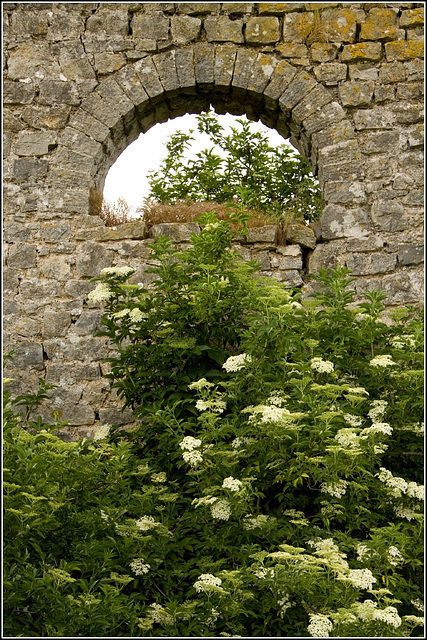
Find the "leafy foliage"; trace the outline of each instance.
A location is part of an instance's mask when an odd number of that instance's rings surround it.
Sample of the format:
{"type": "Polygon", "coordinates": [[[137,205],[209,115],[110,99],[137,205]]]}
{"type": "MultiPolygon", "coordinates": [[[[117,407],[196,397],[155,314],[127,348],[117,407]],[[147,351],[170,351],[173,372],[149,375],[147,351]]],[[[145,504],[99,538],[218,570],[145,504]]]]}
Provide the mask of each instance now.
{"type": "Polygon", "coordinates": [[[213,146],[198,153],[192,158],[186,160],[186,154],[194,140],[193,131],[186,133],[179,131],[172,135],[166,145],[168,153],[159,170],[150,174],[150,197],[162,203],[173,203],[183,200],[226,202],[237,200],[250,208],[266,212],[281,223],[290,218],[312,221],[320,216],[321,197],[319,187],[312,175],[308,163],[288,146],[283,144],[275,148],[270,146],[266,135],[251,130],[250,122],[245,119],[237,119],[238,127],[232,127],[230,134],[226,135],[213,111],[198,116],[198,132],[208,134],[213,146]]]}
{"type": "Polygon", "coordinates": [[[11,635],[187,637],[225,636],[294,637],[396,637],[421,636],[422,546],[422,322],[416,309],[398,309],[387,323],[383,321],[382,293],[369,292],[364,303],[355,306],[347,269],[319,273],[321,291],[314,300],[302,301],[276,281],[254,277],[255,265],[242,263],[231,250],[231,224],[208,218],[189,249],[179,254],[161,237],[154,246],[156,285],[150,290],[126,283],[133,270],[117,266],[104,270],[91,299],[105,300],[104,329],[119,350],[111,369],[115,386],[140,419],[129,432],[102,425],[93,440],[65,444],[49,432],[56,427],[19,421],[8,393],[5,402],[5,508],[7,539],[5,546],[5,631],[11,635]]]}

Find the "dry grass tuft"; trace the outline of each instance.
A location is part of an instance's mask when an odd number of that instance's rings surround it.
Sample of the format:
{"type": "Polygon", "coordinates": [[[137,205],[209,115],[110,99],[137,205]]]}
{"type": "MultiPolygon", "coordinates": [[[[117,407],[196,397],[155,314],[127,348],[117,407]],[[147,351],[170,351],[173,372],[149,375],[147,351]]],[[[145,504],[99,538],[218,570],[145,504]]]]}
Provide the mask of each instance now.
{"type": "MultiPolygon", "coordinates": [[[[209,212],[215,212],[220,220],[229,219],[230,209],[226,204],[221,204],[213,202],[197,202],[190,200],[180,201],[175,204],[164,204],[148,200],[136,211],[139,215],[146,223],[150,227],[162,223],[180,223],[193,222],[204,213],[209,212]]],[[[262,212],[248,209],[247,212],[250,216],[247,225],[249,227],[259,227],[272,224],[277,224],[276,220],[262,212]]]]}

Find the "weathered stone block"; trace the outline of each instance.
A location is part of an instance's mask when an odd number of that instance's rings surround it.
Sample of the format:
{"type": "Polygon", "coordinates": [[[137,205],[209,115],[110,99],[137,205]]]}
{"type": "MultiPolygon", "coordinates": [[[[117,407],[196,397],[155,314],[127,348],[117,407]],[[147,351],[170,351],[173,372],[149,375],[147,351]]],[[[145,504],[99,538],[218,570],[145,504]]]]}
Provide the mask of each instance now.
{"type": "Polygon", "coordinates": [[[246,42],[254,44],[272,44],[276,42],[280,39],[279,20],[275,17],[250,17],[246,25],[245,38],[246,42]]]}
{"type": "Polygon", "coordinates": [[[293,120],[299,124],[309,116],[326,105],[327,104],[332,101],[332,97],[328,90],[326,90],[322,85],[317,85],[311,92],[304,97],[301,101],[292,111],[293,120]]]}
{"type": "Polygon", "coordinates": [[[408,220],[405,215],[405,209],[403,205],[394,200],[380,200],[372,205],[371,212],[372,220],[379,230],[392,232],[404,230],[408,228],[408,220]]]}
{"type": "Polygon", "coordinates": [[[398,131],[386,131],[382,132],[371,132],[365,135],[361,141],[364,152],[369,154],[374,153],[397,152],[399,148],[400,139],[400,135],[398,131]]]}
{"type": "Polygon", "coordinates": [[[112,73],[119,70],[124,66],[126,62],[126,58],[124,54],[120,53],[112,53],[105,52],[101,53],[94,53],[94,62],[96,70],[100,74],[107,74],[112,73]]]}
{"type": "Polygon", "coordinates": [[[347,76],[347,65],[335,62],[329,63],[323,63],[318,65],[314,70],[315,75],[318,80],[323,83],[327,85],[335,85],[345,80],[347,76]]]}
{"type": "Polygon", "coordinates": [[[28,82],[15,82],[7,81],[3,83],[3,100],[4,104],[28,104],[32,103],[35,95],[35,89],[32,81],[28,82]]]}
{"type": "Polygon", "coordinates": [[[314,42],[310,48],[310,54],[313,62],[319,62],[321,63],[334,61],[336,59],[338,52],[338,46],[334,43],[314,42]]]}
{"type": "Polygon", "coordinates": [[[382,50],[382,45],[378,42],[361,42],[363,43],[350,44],[343,47],[341,58],[342,62],[350,62],[348,63],[371,61],[375,62],[381,60],[382,50]]]}
{"type": "Polygon", "coordinates": [[[63,282],[69,279],[71,275],[71,268],[69,259],[65,256],[53,255],[40,258],[40,273],[47,278],[49,278],[63,282]]]}
{"type": "Polygon", "coordinates": [[[309,135],[317,132],[329,126],[337,123],[345,118],[345,113],[342,107],[336,102],[331,102],[326,105],[308,117],[303,121],[303,125],[306,132],[309,135]]]}
{"type": "Polygon", "coordinates": [[[149,231],[149,237],[156,239],[161,235],[165,236],[176,242],[187,242],[191,240],[191,236],[194,232],[197,236],[200,232],[200,226],[196,223],[162,223],[154,226],[149,231]]]}
{"type": "Polygon", "coordinates": [[[331,181],[324,184],[324,200],[328,203],[349,204],[354,203],[358,203],[362,204],[366,202],[366,194],[363,183],[357,182],[356,181],[348,183],[344,182],[333,182],[331,181]]]}
{"type": "Polygon", "coordinates": [[[180,86],[176,69],[175,60],[175,55],[174,51],[168,51],[154,56],[153,57],[153,61],[156,67],[160,80],[166,92],[176,92],[179,90],[180,86]]]}
{"type": "Polygon", "coordinates": [[[291,12],[298,11],[304,9],[305,3],[290,2],[288,3],[259,3],[259,15],[282,15],[286,13],[291,12]]]}
{"type": "Polygon", "coordinates": [[[131,25],[132,27],[132,33],[135,39],[144,39],[167,40],[169,36],[169,24],[170,20],[159,12],[157,15],[134,14],[131,25]]]}
{"type": "Polygon", "coordinates": [[[246,242],[251,243],[255,243],[259,242],[266,243],[276,243],[277,237],[277,225],[266,225],[266,226],[250,228],[246,236],[246,242]]]}
{"type": "Polygon", "coordinates": [[[251,13],[255,3],[238,3],[232,2],[230,3],[222,3],[222,11],[227,12],[231,14],[240,15],[247,13],[251,13]]]}
{"type": "Polygon", "coordinates": [[[144,239],[147,234],[147,228],[145,222],[141,221],[135,221],[122,224],[116,227],[106,227],[96,232],[96,239],[98,242],[113,241],[121,240],[126,238],[135,239],[144,239]]]}
{"type": "Polygon", "coordinates": [[[42,322],[43,336],[48,338],[61,337],[65,336],[71,324],[71,315],[69,312],[47,309],[44,313],[42,322]]]}
{"type": "Polygon", "coordinates": [[[204,22],[204,27],[206,31],[206,36],[208,41],[241,43],[244,42],[243,29],[243,20],[232,20],[227,16],[219,16],[217,17],[207,17],[204,22]]]}
{"type": "Polygon", "coordinates": [[[374,91],[374,83],[370,83],[358,81],[349,81],[341,84],[339,88],[339,95],[343,106],[368,106],[372,100],[374,91]]]}
{"type": "Polygon", "coordinates": [[[214,81],[214,64],[215,50],[212,44],[205,43],[197,43],[194,47],[195,77],[198,85],[206,88],[212,86],[214,81]]]}
{"type": "Polygon", "coordinates": [[[424,41],[413,41],[397,40],[392,42],[386,43],[385,48],[386,57],[387,61],[396,61],[394,60],[403,61],[410,60],[414,58],[424,58],[424,41]]]}
{"type": "Polygon", "coordinates": [[[278,62],[278,60],[270,55],[259,53],[253,68],[248,79],[247,89],[249,92],[253,92],[257,94],[262,94],[269,81],[272,74],[278,62]]]}
{"type": "Polygon", "coordinates": [[[55,243],[67,241],[71,235],[71,229],[69,225],[59,222],[54,223],[56,224],[45,224],[42,231],[42,235],[44,242],[51,243],[55,243]]]}
{"type": "Polygon", "coordinates": [[[285,233],[286,241],[291,244],[297,244],[304,248],[308,248],[313,249],[316,244],[316,240],[314,232],[310,227],[296,223],[291,223],[285,228],[285,233]]]}
{"type": "Polygon", "coordinates": [[[399,245],[398,250],[398,262],[403,265],[419,264],[423,263],[424,255],[424,244],[414,244],[406,243],[399,245]]]}
{"type": "Polygon", "coordinates": [[[386,84],[405,81],[407,75],[407,71],[405,67],[402,62],[393,62],[388,64],[384,64],[380,67],[379,76],[379,82],[386,84]]]}
{"type": "Polygon", "coordinates": [[[46,160],[42,160],[34,158],[19,158],[14,160],[12,169],[13,175],[17,178],[27,179],[32,178],[39,178],[44,177],[47,173],[48,164],[46,160]]]}
{"type": "Polygon", "coordinates": [[[279,53],[282,58],[302,58],[308,56],[308,47],[304,44],[294,44],[290,43],[288,44],[281,44],[277,45],[275,50],[279,53]]]}
{"type": "Polygon", "coordinates": [[[404,37],[404,31],[398,28],[396,13],[391,9],[374,7],[370,10],[366,20],[362,21],[360,36],[361,40],[371,40],[388,41],[396,39],[400,37],[404,37]]]}
{"type": "Polygon", "coordinates": [[[284,18],[283,33],[283,38],[285,42],[298,43],[304,43],[306,39],[313,29],[314,15],[312,12],[306,12],[302,13],[287,13],[284,18]]]}
{"type": "Polygon", "coordinates": [[[242,90],[246,90],[249,78],[257,60],[257,53],[255,50],[239,49],[236,58],[232,82],[232,87],[242,90]]]}
{"type": "Polygon", "coordinates": [[[82,245],[76,261],[76,266],[78,277],[94,277],[98,276],[102,268],[111,266],[113,261],[113,256],[112,252],[93,242],[85,242],[82,245]]]}
{"type": "Polygon", "coordinates": [[[31,370],[42,371],[44,368],[43,352],[42,345],[38,343],[29,341],[22,341],[13,345],[14,354],[13,355],[13,368],[18,371],[26,371],[31,370]]]}
{"type": "Polygon", "coordinates": [[[350,80],[374,81],[378,80],[379,72],[376,67],[368,66],[362,63],[363,64],[353,64],[348,66],[349,72],[349,76],[350,80]]]}
{"type": "Polygon", "coordinates": [[[230,86],[232,79],[235,60],[237,53],[236,48],[231,45],[219,45],[215,47],[215,58],[214,73],[215,87],[222,88],[227,88],[230,86]]]}
{"type": "Polygon", "coordinates": [[[199,35],[201,27],[201,19],[187,16],[171,16],[171,32],[173,41],[179,44],[186,44],[197,39],[199,35]]]}
{"type": "Polygon", "coordinates": [[[48,28],[48,17],[46,11],[14,11],[11,15],[11,32],[19,36],[26,35],[24,36],[30,35],[37,36],[46,35],[48,28]]]}
{"type": "Polygon", "coordinates": [[[20,156],[41,156],[49,153],[49,151],[55,147],[57,142],[57,134],[51,131],[31,133],[33,132],[24,131],[19,132],[15,147],[15,153],[20,156]]]}
{"type": "MultiPolygon", "coordinates": [[[[184,13],[190,15],[207,14],[212,13],[216,13],[214,3],[179,3],[177,6],[178,13],[184,13]]],[[[171,4],[172,8],[175,5],[171,4]]],[[[158,3],[156,6],[158,7],[158,3]]],[[[219,5],[217,8],[219,9],[219,5]]]]}
{"type": "Polygon", "coordinates": [[[294,67],[284,60],[279,60],[279,61],[274,71],[266,88],[263,93],[267,108],[275,109],[277,106],[277,102],[296,74],[296,70],[294,67]]]}
{"type": "Polygon", "coordinates": [[[423,146],[424,142],[424,127],[422,123],[421,123],[413,127],[408,131],[408,143],[411,148],[421,146],[423,146]]]}
{"type": "Polygon", "coordinates": [[[391,84],[387,85],[379,85],[375,87],[374,95],[374,99],[375,103],[389,102],[395,100],[396,87],[391,84]]]}
{"type": "MultiPolygon", "coordinates": [[[[124,36],[128,36],[128,13],[125,4],[122,9],[117,5],[111,5],[107,4],[104,11],[99,10],[88,18],[86,24],[86,31],[101,37],[105,37],[106,35],[117,36],[119,35],[124,36]]],[[[100,5],[100,9],[103,9],[102,5],[100,5]]]]}
{"type": "Polygon", "coordinates": [[[35,245],[20,242],[19,244],[13,245],[10,246],[7,259],[7,264],[10,268],[23,269],[32,268],[36,266],[36,259],[37,253],[35,245]]]}
{"type": "MultiPolygon", "coordinates": [[[[354,41],[356,33],[357,20],[360,19],[359,11],[355,9],[346,7],[342,8],[328,8],[327,2],[320,16],[320,23],[317,27],[324,39],[330,42],[341,42],[345,43],[354,41]]],[[[317,3],[312,7],[318,7],[317,3]]]]}
{"type": "Polygon", "coordinates": [[[151,58],[146,57],[134,63],[134,68],[139,77],[146,92],[151,99],[158,98],[164,94],[164,90],[159,78],[156,68],[151,58]]]}
{"type": "Polygon", "coordinates": [[[346,245],[346,240],[335,240],[328,243],[323,243],[316,246],[312,253],[308,255],[307,263],[308,273],[316,273],[320,268],[333,269],[340,265],[344,266],[346,257],[345,253],[346,245]]]}
{"type": "Polygon", "coordinates": [[[101,326],[101,319],[103,315],[103,311],[99,310],[84,310],[80,316],[74,324],[72,328],[74,333],[78,335],[93,335],[100,330],[101,326]]]}
{"type": "Polygon", "coordinates": [[[351,271],[354,276],[362,275],[373,275],[395,271],[397,258],[396,254],[386,254],[382,253],[376,253],[360,255],[349,255],[346,260],[346,265],[351,271]]]}
{"type": "Polygon", "coordinates": [[[119,409],[111,407],[107,408],[108,407],[99,409],[99,416],[101,424],[109,424],[115,426],[132,423],[134,420],[132,412],[128,409],[123,411],[119,409]]]}
{"type": "Polygon", "coordinates": [[[302,269],[302,255],[300,247],[297,245],[291,245],[287,247],[283,247],[283,249],[297,249],[299,253],[288,252],[284,251],[277,255],[273,255],[271,258],[271,268],[274,269],[285,270],[298,269],[302,269]]]}
{"type": "Polygon", "coordinates": [[[383,107],[378,107],[370,110],[360,110],[354,113],[354,122],[356,130],[375,129],[391,129],[395,119],[393,112],[383,107]]]}
{"type": "Polygon", "coordinates": [[[371,225],[369,217],[366,211],[361,208],[348,209],[342,206],[334,204],[329,204],[324,209],[320,221],[323,239],[328,240],[342,238],[364,238],[368,236],[370,232],[371,225]]]}
{"type": "Polygon", "coordinates": [[[401,27],[409,27],[424,26],[424,7],[419,7],[413,9],[403,10],[399,21],[401,27]]]}
{"type": "Polygon", "coordinates": [[[279,102],[281,109],[285,112],[292,109],[299,102],[316,86],[316,80],[311,75],[304,71],[293,78],[293,79],[280,97],[279,102]]]}

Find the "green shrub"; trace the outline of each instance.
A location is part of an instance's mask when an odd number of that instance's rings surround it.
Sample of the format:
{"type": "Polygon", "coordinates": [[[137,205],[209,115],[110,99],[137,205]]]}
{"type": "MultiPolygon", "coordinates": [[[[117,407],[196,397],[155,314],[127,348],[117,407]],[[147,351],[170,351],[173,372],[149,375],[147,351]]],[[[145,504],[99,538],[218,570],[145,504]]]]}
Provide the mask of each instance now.
{"type": "Polygon", "coordinates": [[[122,267],[105,268],[91,300],[105,300],[104,329],[119,349],[111,364],[113,382],[127,404],[134,407],[139,423],[131,432],[101,426],[95,440],[64,444],[48,432],[29,433],[20,426],[9,403],[5,431],[7,543],[5,547],[5,627],[10,634],[170,637],[242,636],[255,637],[372,637],[421,635],[422,551],[422,322],[416,309],[397,310],[389,322],[382,322],[382,295],[372,291],[363,305],[354,305],[350,274],[344,269],[318,275],[322,290],[315,300],[304,301],[275,281],[254,277],[255,265],[242,263],[232,251],[229,224],[207,219],[188,251],[178,253],[162,238],[154,245],[156,282],[153,291],[125,282],[133,271],[122,267]]]}

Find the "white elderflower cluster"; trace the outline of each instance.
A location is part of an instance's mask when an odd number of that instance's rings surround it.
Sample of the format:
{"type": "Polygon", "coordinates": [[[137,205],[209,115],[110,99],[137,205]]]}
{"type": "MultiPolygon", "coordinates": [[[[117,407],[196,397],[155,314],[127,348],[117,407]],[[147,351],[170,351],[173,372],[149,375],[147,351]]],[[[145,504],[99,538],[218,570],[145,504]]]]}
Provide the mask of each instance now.
{"type": "Polygon", "coordinates": [[[388,470],[383,467],[380,467],[380,473],[376,474],[380,481],[382,482],[393,491],[393,494],[398,498],[402,493],[406,493],[408,487],[408,483],[404,479],[400,477],[396,477],[388,470]]]}
{"type": "Polygon", "coordinates": [[[130,310],[127,308],[125,308],[121,310],[110,315],[115,318],[120,318],[124,317],[129,314],[130,310]]]}
{"type": "Polygon", "coordinates": [[[203,457],[200,451],[196,450],[192,450],[194,451],[186,451],[183,453],[183,457],[184,461],[190,465],[192,467],[196,467],[199,463],[203,461],[203,457]]]}
{"type": "Polygon", "coordinates": [[[274,568],[259,567],[255,569],[253,569],[254,576],[255,575],[258,579],[274,578],[274,568]]]}
{"type": "Polygon", "coordinates": [[[204,592],[209,591],[213,587],[218,587],[222,584],[222,580],[218,577],[211,574],[201,574],[198,579],[193,585],[197,593],[198,592],[204,592]]]}
{"type": "Polygon", "coordinates": [[[189,385],[188,386],[189,389],[199,390],[209,388],[215,385],[211,382],[207,381],[206,378],[202,378],[197,381],[194,382],[189,385]]]}
{"type": "Polygon", "coordinates": [[[364,560],[370,558],[372,554],[372,550],[366,545],[362,543],[359,543],[356,548],[357,558],[358,561],[366,561],[364,560]]]}
{"type": "Polygon", "coordinates": [[[282,406],[285,402],[285,398],[280,390],[276,390],[271,393],[267,400],[267,404],[269,405],[273,405],[278,407],[282,407],[282,406]]]}
{"type": "Polygon", "coordinates": [[[155,622],[165,625],[172,625],[174,621],[172,616],[159,604],[155,603],[150,605],[150,610],[148,613],[149,617],[155,622]]]}
{"type": "Polygon", "coordinates": [[[242,486],[243,486],[241,481],[232,477],[231,475],[223,480],[222,487],[222,488],[230,490],[232,492],[237,492],[241,490],[242,486]]]}
{"type": "Polygon", "coordinates": [[[157,483],[165,483],[167,480],[167,476],[165,472],[161,472],[157,473],[153,473],[151,476],[151,478],[152,482],[157,483]]]}
{"type": "Polygon", "coordinates": [[[357,427],[361,425],[363,421],[360,417],[352,414],[344,414],[343,417],[346,423],[350,425],[352,427],[357,427]]]}
{"type": "Polygon", "coordinates": [[[413,615],[405,615],[407,616],[403,616],[402,620],[407,623],[415,627],[416,626],[424,626],[425,622],[424,617],[417,616],[413,615]]]}
{"type": "Polygon", "coordinates": [[[295,418],[295,414],[291,414],[289,410],[285,408],[272,405],[257,405],[255,406],[249,406],[242,410],[242,413],[247,413],[251,414],[249,420],[252,421],[256,420],[262,423],[274,423],[287,422],[291,421],[295,418]]]}
{"type": "Polygon", "coordinates": [[[210,615],[207,617],[205,622],[207,626],[212,627],[214,626],[217,620],[220,615],[219,611],[215,608],[213,607],[212,606],[210,615]]]}
{"type": "Polygon", "coordinates": [[[360,447],[360,439],[356,432],[351,428],[344,428],[339,430],[336,434],[334,438],[343,448],[356,449],[360,447]]]}
{"type": "Polygon", "coordinates": [[[319,556],[328,560],[329,563],[332,568],[337,571],[348,570],[348,564],[346,560],[346,554],[342,553],[337,545],[332,538],[322,539],[318,538],[315,540],[311,540],[307,542],[308,545],[316,548],[315,555],[319,556]]]}
{"type": "Polygon", "coordinates": [[[329,637],[329,633],[333,628],[333,623],[327,616],[318,614],[309,614],[310,622],[307,629],[311,636],[319,638],[322,637],[329,637]]]}
{"type": "Polygon", "coordinates": [[[412,482],[408,482],[408,484],[406,492],[409,497],[414,498],[421,501],[424,501],[425,490],[423,485],[420,485],[416,483],[411,481],[412,482]]]}
{"type": "Polygon", "coordinates": [[[339,480],[338,482],[332,483],[322,483],[320,486],[320,490],[322,493],[326,493],[334,497],[340,498],[345,495],[348,484],[348,482],[344,480],[339,480]]]}
{"type": "Polygon", "coordinates": [[[332,362],[323,360],[321,357],[315,357],[311,359],[311,368],[321,373],[329,373],[333,372],[334,368],[334,366],[332,362]]]}
{"type": "Polygon", "coordinates": [[[87,299],[92,302],[104,302],[109,300],[114,294],[106,283],[99,283],[94,290],[93,290],[87,295],[87,299]]]}
{"type": "Polygon", "coordinates": [[[356,603],[355,607],[359,618],[365,622],[380,621],[390,625],[396,628],[401,625],[401,620],[395,607],[389,606],[382,610],[377,608],[377,603],[370,600],[366,600],[361,603],[356,603]]]}
{"type": "Polygon", "coordinates": [[[254,439],[249,437],[236,437],[231,443],[232,448],[236,449],[248,444],[249,444],[254,441],[254,439]]]}
{"type": "Polygon", "coordinates": [[[133,308],[133,309],[129,311],[129,318],[133,324],[135,324],[139,323],[143,320],[148,317],[147,313],[143,312],[138,308],[133,308]]]}
{"type": "Polygon", "coordinates": [[[394,348],[399,349],[403,349],[408,347],[413,348],[416,346],[416,342],[413,336],[409,334],[402,334],[404,335],[392,337],[389,342],[394,348]]]}
{"type": "Polygon", "coordinates": [[[348,393],[354,394],[358,395],[358,394],[362,395],[366,395],[369,396],[369,392],[364,388],[360,386],[355,386],[357,387],[349,387],[347,390],[348,393]]]}
{"type": "Polygon", "coordinates": [[[200,439],[195,438],[191,436],[187,436],[183,438],[183,440],[179,443],[179,447],[184,450],[191,451],[201,446],[202,442],[200,439]]]}
{"type": "Polygon", "coordinates": [[[291,600],[288,594],[284,594],[282,593],[278,595],[282,596],[277,602],[277,603],[280,608],[282,613],[284,613],[290,608],[296,604],[295,602],[291,600]]]}
{"type": "Polygon", "coordinates": [[[138,519],[135,523],[136,526],[142,531],[148,531],[160,525],[160,523],[156,522],[152,516],[146,515],[138,519]]]}
{"type": "Polygon", "coordinates": [[[98,427],[93,436],[93,440],[95,441],[99,441],[107,438],[110,432],[111,426],[112,425],[106,424],[99,427],[98,427]]]}
{"type": "Polygon", "coordinates": [[[375,400],[370,403],[370,410],[368,413],[369,418],[374,422],[379,418],[382,417],[385,412],[386,408],[388,404],[386,400],[375,400]]]}
{"type": "Polygon", "coordinates": [[[361,589],[372,589],[373,584],[377,581],[369,569],[349,569],[347,574],[338,573],[337,579],[345,582],[349,582],[355,587],[361,589]]]}
{"type": "Polygon", "coordinates": [[[424,613],[424,603],[418,597],[417,599],[411,600],[411,604],[418,610],[423,613],[424,613]]]}
{"type": "Polygon", "coordinates": [[[197,498],[192,501],[192,503],[195,507],[196,508],[203,505],[210,505],[217,501],[218,499],[217,497],[209,496],[205,496],[201,498],[197,498]]]}
{"type": "Polygon", "coordinates": [[[214,519],[224,520],[225,521],[229,520],[231,513],[230,503],[226,500],[217,500],[211,506],[211,514],[214,519]]]}
{"type": "Polygon", "coordinates": [[[144,559],[140,558],[135,558],[137,559],[132,560],[130,564],[131,571],[132,570],[135,574],[136,575],[143,575],[148,573],[151,567],[151,565],[147,563],[145,563],[144,559]]]}
{"type": "Polygon", "coordinates": [[[226,360],[222,366],[227,372],[233,372],[238,371],[245,367],[249,363],[253,360],[250,355],[243,353],[242,354],[230,357],[226,360]]]}
{"type": "Polygon", "coordinates": [[[106,521],[108,521],[110,518],[108,514],[107,514],[102,510],[100,510],[100,514],[102,519],[106,521]]]}
{"type": "Polygon", "coordinates": [[[102,275],[119,276],[126,276],[134,272],[134,271],[135,270],[128,266],[124,266],[120,267],[111,267],[103,268],[100,273],[101,277],[102,275]]]}
{"type": "Polygon", "coordinates": [[[393,431],[393,428],[389,425],[391,424],[380,422],[373,422],[373,424],[369,427],[363,429],[361,433],[363,434],[380,433],[387,435],[391,435],[393,431]]]}
{"type": "Polygon", "coordinates": [[[226,408],[226,402],[221,400],[203,400],[199,399],[196,403],[196,407],[199,411],[203,411],[210,410],[215,413],[222,413],[226,408]]]}
{"type": "Polygon", "coordinates": [[[403,518],[409,521],[410,521],[416,518],[417,513],[411,509],[404,506],[405,505],[399,504],[401,505],[394,505],[393,509],[397,517],[403,518]]]}
{"type": "Polygon", "coordinates": [[[267,515],[261,514],[256,515],[258,516],[249,515],[245,516],[243,520],[243,528],[246,530],[251,530],[262,527],[268,522],[269,518],[267,515]]]}
{"type": "Polygon", "coordinates": [[[380,354],[382,355],[378,355],[371,359],[369,363],[372,367],[377,368],[385,368],[390,366],[394,366],[397,364],[392,360],[392,356],[387,354],[380,354]]]}
{"type": "Polygon", "coordinates": [[[397,547],[393,546],[389,546],[391,547],[388,550],[388,557],[389,563],[393,566],[398,566],[399,563],[404,561],[404,557],[403,556],[397,547]]]}

